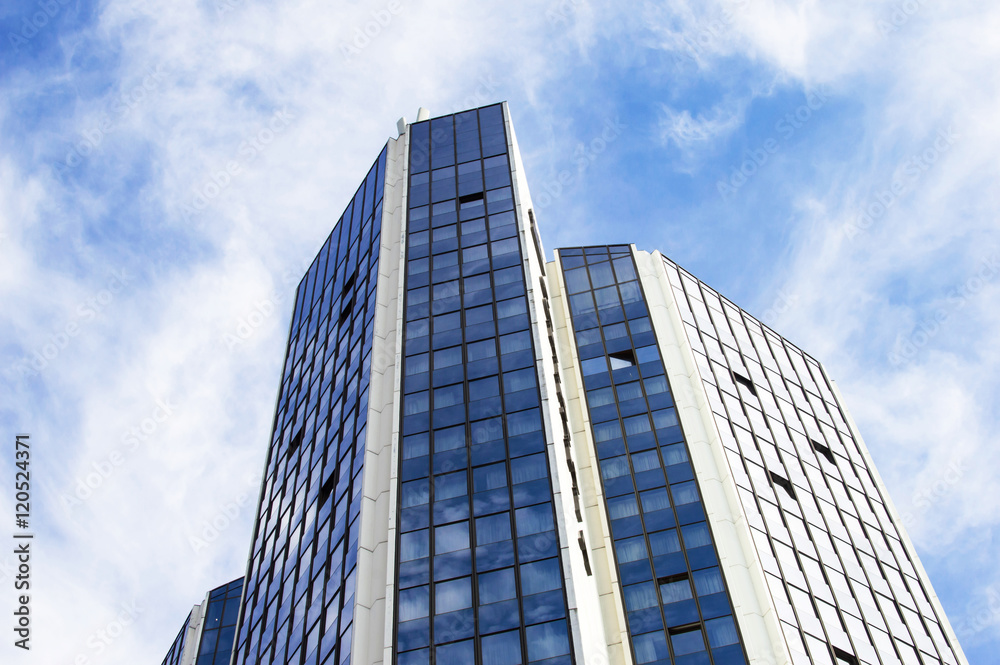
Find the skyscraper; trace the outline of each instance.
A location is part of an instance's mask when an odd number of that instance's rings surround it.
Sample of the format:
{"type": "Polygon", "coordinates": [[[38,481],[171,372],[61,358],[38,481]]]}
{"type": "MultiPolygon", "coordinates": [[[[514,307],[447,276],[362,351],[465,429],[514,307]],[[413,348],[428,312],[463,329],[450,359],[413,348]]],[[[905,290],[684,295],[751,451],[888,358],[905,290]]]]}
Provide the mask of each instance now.
{"type": "Polygon", "coordinates": [[[562,249],[546,263],[507,105],[495,105],[407,125],[384,147],[298,287],[250,554],[232,662],[337,665],[648,663],[704,664],[955,665],[967,662],[834,385],[819,363],[665,258],[624,245],[562,249]]]}

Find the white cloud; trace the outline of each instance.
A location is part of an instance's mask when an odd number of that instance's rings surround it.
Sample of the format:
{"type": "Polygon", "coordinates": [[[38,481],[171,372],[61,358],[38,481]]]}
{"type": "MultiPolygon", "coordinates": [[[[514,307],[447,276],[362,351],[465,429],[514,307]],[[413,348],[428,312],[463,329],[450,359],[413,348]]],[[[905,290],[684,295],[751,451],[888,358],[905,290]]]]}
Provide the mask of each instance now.
{"type": "Polygon", "coordinates": [[[666,105],[661,106],[662,113],[660,121],[661,137],[666,143],[671,144],[682,152],[687,161],[692,161],[697,157],[713,150],[719,141],[723,141],[743,124],[746,100],[713,106],[709,113],[697,113],[693,118],[690,111],[686,109],[678,111],[666,105]]]}

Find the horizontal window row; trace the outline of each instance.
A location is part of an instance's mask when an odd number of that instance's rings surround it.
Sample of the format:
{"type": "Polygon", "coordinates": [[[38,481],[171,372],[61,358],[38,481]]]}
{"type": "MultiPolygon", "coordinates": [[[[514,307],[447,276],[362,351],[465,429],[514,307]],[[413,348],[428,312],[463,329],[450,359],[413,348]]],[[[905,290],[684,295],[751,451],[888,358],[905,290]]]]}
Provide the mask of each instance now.
{"type": "Polygon", "coordinates": [[[437,169],[411,174],[408,196],[409,207],[413,208],[454,198],[468,196],[511,185],[510,168],[506,155],[502,154],[481,161],[477,160],[437,169]]]}
{"type": "MultiPolygon", "coordinates": [[[[484,665],[519,665],[523,663],[545,665],[571,665],[568,626],[566,620],[561,619],[556,621],[527,626],[524,630],[527,660],[523,660],[521,631],[516,630],[483,636],[477,640],[471,639],[471,635],[452,643],[433,647],[435,663],[475,663],[477,649],[484,665]]],[[[397,657],[398,665],[428,665],[431,661],[431,648],[423,648],[401,653],[397,657]]]]}
{"type": "Polygon", "coordinates": [[[437,169],[455,164],[506,153],[507,147],[501,106],[493,106],[465,113],[410,125],[410,150],[409,165],[411,173],[422,173],[431,168],[437,169]]]}

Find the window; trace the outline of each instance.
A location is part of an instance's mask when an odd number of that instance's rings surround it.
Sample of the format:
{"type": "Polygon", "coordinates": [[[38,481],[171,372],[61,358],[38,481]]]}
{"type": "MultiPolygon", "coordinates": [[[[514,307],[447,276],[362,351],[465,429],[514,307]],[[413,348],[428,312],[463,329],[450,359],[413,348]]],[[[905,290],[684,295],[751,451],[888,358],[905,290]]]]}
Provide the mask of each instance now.
{"type": "Polygon", "coordinates": [[[531,349],[531,337],[529,332],[526,331],[500,336],[500,348],[502,354],[513,353],[518,351],[531,349]]]}
{"type": "Polygon", "coordinates": [[[535,388],[535,372],[532,368],[505,373],[503,376],[504,386],[504,390],[507,394],[519,391],[531,389],[535,388]]]}
{"type": "Polygon", "coordinates": [[[499,463],[477,468],[473,470],[474,484],[474,491],[479,492],[493,490],[507,486],[507,477],[505,463],[499,463]]]}
{"type": "Polygon", "coordinates": [[[712,544],[711,538],[706,523],[701,522],[695,524],[689,525],[682,528],[682,533],[686,548],[691,549],[703,546],[708,546],[712,544]]]}
{"type": "Polygon", "coordinates": [[[442,614],[472,607],[471,578],[466,577],[446,582],[442,582],[435,585],[435,614],[442,614]]]}
{"type": "Polygon", "coordinates": [[[437,453],[464,447],[466,442],[464,425],[457,426],[434,431],[434,451],[437,453]]]}
{"type": "Polygon", "coordinates": [[[635,353],[631,350],[624,350],[610,353],[609,356],[612,370],[635,366],[636,364],[636,360],[635,353]]]}
{"type": "Polygon", "coordinates": [[[544,452],[515,459],[511,461],[511,472],[513,484],[517,484],[545,478],[547,475],[547,466],[544,452]]]}
{"type": "Polygon", "coordinates": [[[559,564],[559,559],[552,558],[520,565],[522,592],[525,596],[561,588],[562,573],[559,564]]]}
{"type": "Polygon", "coordinates": [[[829,447],[820,443],[813,439],[810,439],[810,443],[816,452],[826,458],[831,464],[835,464],[835,459],[833,454],[829,447]]]}
{"type": "Polygon", "coordinates": [[[477,545],[484,545],[497,542],[511,540],[510,516],[508,512],[498,514],[476,519],[476,541],[477,545]]]}
{"type": "Polygon", "coordinates": [[[649,534],[649,541],[652,555],[657,556],[679,552],[681,551],[681,546],[676,528],[671,530],[662,531],[649,534]]]}
{"type": "Polygon", "coordinates": [[[695,586],[698,596],[704,596],[724,592],[725,590],[720,570],[719,568],[715,567],[693,572],[695,586]]]}
{"type": "Polygon", "coordinates": [[[649,582],[623,587],[624,598],[627,611],[632,612],[644,609],[658,606],[658,602],[654,585],[649,582]]]}
{"type": "Polygon", "coordinates": [[[434,499],[437,501],[448,499],[467,494],[467,475],[465,471],[461,471],[434,477],[434,499]]]}
{"type": "MultiPolygon", "coordinates": [[[[468,522],[461,522],[435,528],[435,554],[441,554],[469,548],[469,542],[468,522]]],[[[410,534],[404,534],[404,537],[410,534]]]]}
{"type": "Polygon", "coordinates": [[[459,197],[459,201],[460,207],[464,207],[467,205],[472,204],[476,202],[480,202],[484,199],[484,195],[482,191],[472,193],[463,195],[459,197]]]}
{"type": "Polygon", "coordinates": [[[317,502],[317,506],[323,506],[329,498],[333,491],[336,485],[336,475],[331,475],[323,484],[320,489],[317,502]]]}
{"type": "Polygon", "coordinates": [[[303,429],[300,428],[298,432],[294,436],[289,444],[288,449],[287,457],[291,458],[295,451],[298,449],[302,442],[303,436],[303,429]]]}
{"type": "Polygon", "coordinates": [[[470,343],[467,345],[468,361],[472,362],[496,357],[496,344],[495,340],[491,338],[483,341],[470,343]]]}
{"type": "Polygon", "coordinates": [[[705,627],[708,637],[710,647],[716,648],[739,643],[739,638],[734,621],[732,617],[724,617],[705,621],[705,627]]]}
{"type": "Polygon", "coordinates": [[[482,637],[482,649],[483,665],[518,665],[522,664],[521,651],[521,644],[519,631],[511,631],[482,637]]]}
{"type": "Polygon", "coordinates": [[[460,346],[450,348],[434,352],[434,365],[435,369],[459,365],[462,363],[462,350],[460,346]]]}
{"type": "Polygon", "coordinates": [[[838,665],[858,665],[858,659],[853,655],[837,647],[832,647],[838,665]]]}
{"type": "Polygon", "coordinates": [[[553,522],[552,509],[550,503],[544,503],[516,510],[517,537],[522,537],[553,530],[554,527],[553,522]]]}
{"type": "MultiPolygon", "coordinates": [[[[537,661],[569,654],[569,647],[568,630],[565,620],[552,622],[526,627],[526,639],[528,647],[528,656],[530,661],[537,661]]],[[[463,662],[461,661],[448,661],[452,662],[463,662]]]]}
{"type": "Polygon", "coordinates": [[[612,520],[625,518],[635,516],[639,514],[638,505],[634,494],[630,494],[619,497],[611,498],[607,500],[609,515],[612,520]]]}
{"type": "Polygon", "coordinates": [[[769,471],[769,476],[773,484],[782,488],[792,499],[796,499],[794,488],[790,481],[780,476],[773,471],[769,471]]]}
{"type": "Polygon", "coordinates": [[[669,497],[665,488],[657,488],[642,493],[641,497],[643,514],[648,514],[662,510],[669,510],[671,506],[669,497]]]}
{"type": "Polygon", "coordinates": [[[641,560],[647,558],[647,550],[644,536],[639,536],[631,538],[615,541],[615,550],[619,564],[623,564],[641,560]]]}
{"type": "Polygon", "coordinates": [[[681,632],[671,633],[671,639],[675,656],[681,656],[694,653],[705,650],[705,643],[703,634],[700,628],[696,628],[681,632]]]}
{"type": "Polygon", "coordinates": [[[400,560],[404,562],[429,556],[429,533],[427,529],[402,534],[400,539],[401,545],[401,551],[400,560]]]}
{"type": "Polygon", "coordinates": [[[408,482],[402,484],[402,497],[401,501],[403,509],[404,508],[422,505],[429,503],[429,481],[427,478],[408,482]]]}
{"type": "Polygon", "coordinates": [[[752,381],[748,378],[739,373],[732,371],[733,377],[736,383],[745,387],[752,395],[757,396],[756,388],[752,381]]]}
{"type": "Polygon", "coordinates": [[[691,586],[687,573],[683,573],[658,580],[660,587],[660,592],[664,604],[667,604],[692,599],[693,597],[691,586]]]}
{"type": "Polygon", "coordinates": [[[489,573],[482,573],[478,575],[479,603],[483,605],[512,599],[516,597],[515,577],[513,567],[489,573]]]}
{"type": "Polygon", "coordinates": [[[464,392],[462,384],[461,384],[434,389],[434,408],[437,409],[462,404],[464,400],[464,392]]]}
{"type": "Polygon", "coordinates": [[[423,586],[402,590],[399,592],[399,620],[404,621],[425,617],[429,615],[429,590],[427,586],[423,586]]]}

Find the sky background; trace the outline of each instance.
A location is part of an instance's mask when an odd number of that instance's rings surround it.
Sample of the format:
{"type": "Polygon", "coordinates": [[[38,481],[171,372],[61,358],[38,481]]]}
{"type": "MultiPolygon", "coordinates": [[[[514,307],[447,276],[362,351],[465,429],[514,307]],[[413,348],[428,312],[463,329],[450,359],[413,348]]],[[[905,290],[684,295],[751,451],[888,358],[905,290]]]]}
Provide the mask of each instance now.
{"type": "MultiPolygon", "coordinates": [[[[295,286],[402,114],[413,121],[418,105],[440,115],[503,100],[509,101],[545,247],[633,242],[641,249],[658,249],[823,362],[846,399],[971,663],[993,664],[1000,649],[1000,371],[1000,159],[1000,6],[996,2],[716,0],[617,3],[562,0],[506,2],[187,0],[6,0],[0,7],[0,433],[0,515],[13,515],[13,434],[32,434],[33,651],[15,651],[6,627],[2,662],[159,664],[193,603],[244,571],[295,286]]],[[[13,610],[11,547],[0,552],[0,616],[13,610]]]]}

